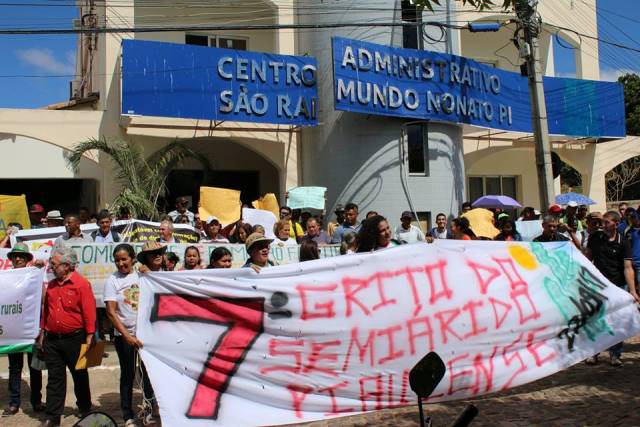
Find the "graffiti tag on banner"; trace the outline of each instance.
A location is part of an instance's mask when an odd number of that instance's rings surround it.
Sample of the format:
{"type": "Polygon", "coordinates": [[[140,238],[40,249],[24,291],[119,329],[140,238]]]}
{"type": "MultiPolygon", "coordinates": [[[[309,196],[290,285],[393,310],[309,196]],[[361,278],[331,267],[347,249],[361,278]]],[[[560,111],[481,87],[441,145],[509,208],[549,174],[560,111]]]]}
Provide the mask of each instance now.
{"type": "Polygon", "coordinates": [[[5,271],[0,271],[0,313],[0,354],[25,351],[29,351],[40,331],[40,316],[42,292],[44,277],[44,269],[34,268],[23,268],[5,271]]]}
{"type": "Polygon", "coordinates": [[[222,426],[297,423],[360,412],[398,407],[415,403],[408,378],[411,367],[430,350],[440,353],[448,370],[429,401],[455,400],[505,390],[557,372],[640,332],[640,315],[630,295],[610,283],[570,244],[438,241],[434,244],[407,245],[368,254],[349,255],[263,269],[259,274],[250,269],[147,274],[142,277],[137,336],[146,344],[141,352],[159,403],[163,424],[186,426],[218,425],[222,426]]]}
{"type": "MultiPolygon", "coordinates": [[[[95,243],[93,244],[82,244],[70,246],[78,253],[78,262],[77,271],[91,282],[96,302],[98,307],[104,307],[103,296],[105,282],[110,275],[116,271],[112,253],[116,244],[109,244],[95,243]]],[[[240,267],[249,259],[244,245],[238,244],[215,243],[209,244],[198,244],[182,243],[180,244],[167,244],[167,250],[177,254],[182,264],[185,250],[188,246],[196,246],[200,251],[203,265],[207,265],[211,254],[216,247],[225,246],[232,254],[232,267],[240,267]]],[[[279,264],[285,264],[298,262],[299,256],[299,245],[281,246],[273,244],[271,248],[270,259],[279,264]]],[[[36,250],[32,250],[35,259],[44,260],[47,264],[52,247],[48,245],[39,245],[36,250]]],[[[319,246],[321,257],[330,257],[339,255],[339,245],[319,246]]],[[[10,249],[0,249],[0,270],[6,270],[11,268],[11,262],[6,256],[10,249]]],[[[137,253],[141,250],[144,243],[135,243],[131,243],[137,253]]],[[[50,273],[48,279],[54,278],[50,273]]]]}

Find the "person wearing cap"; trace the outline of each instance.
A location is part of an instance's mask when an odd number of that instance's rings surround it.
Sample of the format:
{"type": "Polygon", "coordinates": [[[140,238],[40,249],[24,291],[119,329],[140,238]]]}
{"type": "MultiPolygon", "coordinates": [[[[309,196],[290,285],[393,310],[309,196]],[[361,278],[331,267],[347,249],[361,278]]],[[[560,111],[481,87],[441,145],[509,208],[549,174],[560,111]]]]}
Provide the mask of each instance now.
{"type": "Polygon", "coordinates": [[[43,347],[48,373],[48,381],[46,395],[46,421],[42,425],[47,427],[59,425],[64,408],[67,386],[67,368],[73,379],[76,400],[81,417],[89,412],[92,406],[88,370],[84,369],[75,369],[82,345],[93,346],[96,329],[96,304],[91,284],[75,270],[78,263],[78,256],[73,248],[63,245],[52,250],[49,262],[54,278],[48,283],[45,295],[41,320],[41,332],[37,341],[43,347]]]}
{"type": "Polygon", "coordinates": [[[558,205],[554,204],[555,205],[551,205],[548,210],[548,213],[555,216],[559,218],[562,215],[563,211],[562,207],[558,205]]]}
{"type": "Polygon", "coordinates": [[[83,243],[93,243],[93,238],[88,234],[82,232],[80,227],[81,223],[78,215],[74,214],[67,214],[64,219],[64,224],[66,231],[55,240],[54,247],[68,246],[83,243]]]}
{"type": "Polygon", "coordinates": [[[46,227],[56,227],[63,226],[64,224],[64,219],[61,215],[61,214],[59,210],[54,210],[47,212],[45,219],[46,227]]]}
{"type": "Polygon", "coordinates": [[[138,270],[141,273],[145,273],[149,271],[154,272],[163,270],[164,258],[163,256],[167,249],[165,246],[158,242],[145,242],[142,248],[136,258],[141,265],[138,270]]]}
{"type": "Polygon", "coordinates": [[[45,217],[45,211],[43,206],[39,204],[32,204],[29,209],[29,214],[31,226],[31,229],[36,229],[43,228],[46,226],[42,223],[45,217]]]}
{"type": "Polygon", "coordinates": [[[293,217],[293,212],[291,208],[287,206],[282,206],[280,209],[280,220],[285,220],[289,222],[289,237],[297,243],[300,238],[304,235],[304,231],[302,227],[293,217]]]}
{"type": "Polygon", "coordinates": [[[536,237],[533,241],[536,242],[550,242],[565,241],[569,241],[569,238],[558,232],[559,222],[558,218],[554,214],[549,214],[544,216],[542,224],[543,230],[542,234],[536,237]]]}
{"type": "Polygon", "coordinates": [[[253,268],[257,273],[263,268],[275,265],[269,258],[270,249],[270,245],[273,240],[266,237],[262,234],[258,233],[252,233],[247,239],[245,243],[245,247],[249,257],[245,264],[241,267],[246,268],[253,268]]]}
{"type": "MultiPolygon", "coordinates": [[[[15,415],[19,410],[21,404],[20,393],[25,353],[8,353],[8,359],[9,381],[9,407],[4,410],[2,414],[3,417],[15,415]]],[[[26,353],[30,377],[30,400],[34,412],[42,412],[45,408],[42,402],[42,374],[40,370],[31,368],[32,356],[32,352],[26,353]]],[[[25,268],[33,260],[33,256],[25,243],[17,243],[7,255],[7,257],[10,261],[13,269],[25,268]]]]}
{"type": "Polygon", "coordinates": [[[176,209],[168,213],[168,215],[174,223],[178,223],[177,222],[178,217],[183,216],[187,216],[190,225],[194,225],[195,220],[195,216],[192,212],[188,210],[189,204],[189,200],[185,197],[177,197],[175,207],[176,209]]]}
{"type": "Polygon", "coordinates": [[[327,233],[332,239],[335,229],[343,223],[344,219],[344,207],[342,204],[338,204],[335,209],[334,212],[336,216],[336,220],[334,221],[329,222],[327,226],[327,233]]]}
{"type": "Polygon", "coordinates": [[[401,224],[397,226],[394,232],[394,238],[402,244],[406,244],[420,242],[425,241],[425,236],[423,232],[416,226],[410,223],[413,221],[414,217],[413,213],[410,211],[403,211],[400,218],[401,224]]]}
{"type": "Polygon", "coordinates": [[[332,238],[332,243],[337,244],[342,243],[343,238],[345,234],[358,234],[362,228],[362,224],[358,220],[358,216],[359,210],[358,206],[354,203],[348,203],[345,207],[344,219],[342,224],[335,229],[332,238]]]}
{"type": "Polygon", "coordinates": [[[537,219],[536,217],[535,210],[533,207],[527,206],[528,207],[524,207],[517,221],[532,221],[537,219]]]}
{"type": "Polygon", "coordinates": [[[220,233],[221,229],[221,225],[217,217],[213,216],[209,216],[205,222],[204,229],[206,236],[201,242],[204,243],[229,243],[229,240],[220,233]]]}

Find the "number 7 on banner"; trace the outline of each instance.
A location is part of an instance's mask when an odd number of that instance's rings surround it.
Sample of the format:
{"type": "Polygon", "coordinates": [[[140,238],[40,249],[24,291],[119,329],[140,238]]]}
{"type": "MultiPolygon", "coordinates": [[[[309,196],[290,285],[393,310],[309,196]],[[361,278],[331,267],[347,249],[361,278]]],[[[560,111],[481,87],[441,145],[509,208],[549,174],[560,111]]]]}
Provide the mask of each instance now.
{"type": "Polygon", "coordinates": [[[200,376],[186,416],[190,418],[199,418],[216,419],[220,408],[220,400],[231,380],[253,344],[263,331],[264,298],[205,298],[188,295],[166,294],[156,294],[150,321],[184,321],[224,325],[230,327],[219,338],[209,354],[200,376]]]}

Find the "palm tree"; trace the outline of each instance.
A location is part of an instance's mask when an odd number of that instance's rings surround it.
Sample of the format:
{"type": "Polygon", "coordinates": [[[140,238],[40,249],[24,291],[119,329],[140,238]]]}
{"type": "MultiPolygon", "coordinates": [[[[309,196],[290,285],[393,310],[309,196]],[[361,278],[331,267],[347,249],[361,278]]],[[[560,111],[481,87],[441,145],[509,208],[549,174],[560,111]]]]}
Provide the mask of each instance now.
{"type": "Polygon", "coordinates": [[[165,196],[167,191],[166,180],[170,172],[184,160],[190,158],[198,160],[203,166],[206,172],[211,170],[211,165],[206,157],[187,146],[185,142],[178,140],[172,142],[145,158],[142,148],[138,143],[120,140],[108,141],[104,139],[91,139],[81,142],[74,146],[67,160],[69,167],[77,173],[82,156],[87,152],[97,150],[109,156],[115,164],[114,169],[114,179],[123,187],[113,201],[111,210],[117,210],[122,207],[126,207],[135,218],[157,220],[160,215],[157,205],[160,198],[165,196]]]}

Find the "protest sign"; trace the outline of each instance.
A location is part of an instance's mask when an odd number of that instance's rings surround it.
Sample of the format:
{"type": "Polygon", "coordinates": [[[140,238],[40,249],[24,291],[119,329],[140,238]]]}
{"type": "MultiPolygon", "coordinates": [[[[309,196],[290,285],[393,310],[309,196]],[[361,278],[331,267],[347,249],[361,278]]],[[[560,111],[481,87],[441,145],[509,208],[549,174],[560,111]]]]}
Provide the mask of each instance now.
{"type": "Polygon", "coordinates": [[[240,196],[241,192],[236,190],[212,187],[200,187],[199,215],[202,220],[206,220],[209,216],[213,216],[217,217],[221,224],[226,225],[236,222],[240,219],[240,213],[241,203],[240,196]]]}
{"type": "Polygon", "coordinates": [[[0,238],[5,238],[6,233],[9,223],[18,223],[24,228],[31,228],[30,220],[25,197],[24,195],[17,196],[5,195],[0,195],[0,238]]]}
{"type": "Polygon", "coordinates": [[[533,220],[529,221],[515,221],[516,229],[521,236],[523,241],[533,241],[533,239],[541,235],[543,230],[541,220],[533,220]]]}
{"type": "Polygon", "coordinates": [[[254,226],[259,225],[263,226],[265,230],[265,236],[269,238],[274,238],[274,226],[277,221],[277,218],[271,211],[258,209],[242,208],[242,216],[244,221],[254,226]]]}
{"type": "Polygon", "coordinates": [[[553,374],[640,332],[640,315],[630,295],[607,281],[571,244],[438,241],[433,245],[413,244],[366,254],[351,255],[263,269],[259,274],[250,269],[147,274],[142,277],[137,335],[145,344],[141,353],[158,400],[163,424],[186,426],[228,426],[297,423],[360,412],[405,406],[416,402],[407,380],[411,367],[430,351],[436,351],[444,360],[448,371],[429,401],[463,399],[508,389],[553,374]]]}
{"type": "Polygon", "coordinates": [[[270,211],[279,219],[279,206],[278,202],[274,193],[268,193],[259,199],[252,202],[252,206],[256,209],[266,210],[270,211]]]}
{"type": "Polygon", "coordinates": [[[325,199],[326,187],[321,187],[308,186],[304,187],[295,187],[288,190],[288,206],[292,209],[300,209],[307,208],[323,210],[325,209],[325,199]]]}
{"type": "Polygon", "coordinates": [[[17,352],[30,351],[35,339],[38,335],[40,330],[40,316],[42,292],[44,277],[44,269],[29,267],[24,268],[0,271],[0,314],[0,354],[17,352]]]}

